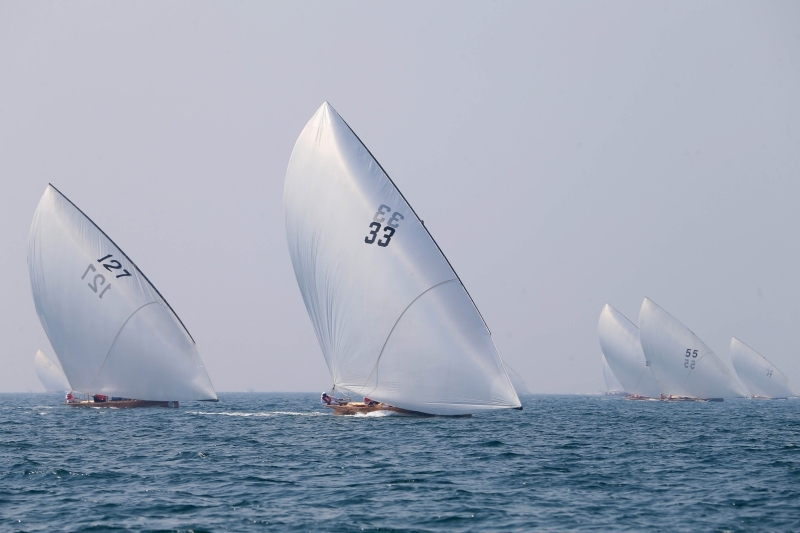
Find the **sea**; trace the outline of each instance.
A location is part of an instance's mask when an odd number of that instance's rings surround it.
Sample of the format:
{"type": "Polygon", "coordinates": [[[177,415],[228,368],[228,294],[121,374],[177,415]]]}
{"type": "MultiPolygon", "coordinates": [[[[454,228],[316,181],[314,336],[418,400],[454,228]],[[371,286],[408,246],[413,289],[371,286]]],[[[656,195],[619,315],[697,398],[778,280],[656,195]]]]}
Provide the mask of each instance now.
{"type": "Polygon", "coordinates": [[[244,531],[346,532],[599,531],[800,531],[800,401],[727,400],[721,403],[634,401],[612,396],[523,395],[523,411],[508,410],[461,418],[418,418],[395,415],[338,417],[319,406],[319,394],[220,393],[220,403],[186,402],[177,409],[72,409],[61,404],[61,396],[50,394],[0,394],[0,531],[244,531]]]}

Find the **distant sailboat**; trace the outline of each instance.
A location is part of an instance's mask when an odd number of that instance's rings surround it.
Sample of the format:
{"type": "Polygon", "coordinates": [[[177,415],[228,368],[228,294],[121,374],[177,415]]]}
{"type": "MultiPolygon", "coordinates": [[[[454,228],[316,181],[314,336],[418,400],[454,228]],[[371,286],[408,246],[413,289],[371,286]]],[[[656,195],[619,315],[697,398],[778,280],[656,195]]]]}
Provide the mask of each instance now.
{"type": "Polygon", "coordinates": [[[69,405],[101,407],[178,407],[178,401],[191,400],[217,401],[217,397],[200,358],[193,339],[167,302],[126,254],[78,208],[51,184],[45,191],[35,213],[29,240],[28,263],[35,307],[43,327],[74,391],[93,396],[95,401],[72,401],[69,405]]]}
{"type": "Polygon", "coordinates": [[[603,354],[601,355],[603,375],[606,386],[606,394],[609,395],[620,396],[627,394],[621,384],[614,374],[603,354]]]}
{"type": "Polygon", "coordinates": [[[786,398],[798,396],[790,385],[788,378],[776,367],[763,356],[738,339],[733,336],[730,346],[730,355],[735,370],[741,380],[749,390],[753,398],[786,398]]]}
{"type": "Polygon", "coordinates": [[[69,392],[71,388],[67,379],[60,365],[45,354],[42,350],[38,350],[35,355],[34,360],[34,365],[38,376],[42,384],[47,392],[69,392]]]}
{"type": "Polygon", "coordinates": [[[665,399],[690,399],[719,400],[728,398],[745,396],[728,367],[720,360],[716,354],[691,331],[669,314],[649,299],[645,298],[640,311],[639,322],[641,345],[654,376],[665,399]]]}
{"type": "Polygon", "coordinates": [[[374,157],[334,109],[325,102],[306,125],[293,148],[285,180],[284,205],[287,239],[298,284],[333,380],[333,393],[367,396],[374,402],[329,406],[338,414],[352,414],[377,409],[391,409],[422,414],[457,416],[498,409],[520,408],[521,404],[494,345],[490,333],[466,289],[420,219],[374,157]]]}
{"type": "Polygon", "coordinates": [[[598,323],[598,334],[600,345],[606,361],[628,395],[632,398],[658,398],[660,394],[660,389],[649,367],[640,343],[640,333],[638,328],[618,311],[611,306],[606,304],[601,312],[598,323]]]}
{"type": "Polygon", "coordinates": [[[530,390],[528,388],[526,383],[520,374],[517,373],[508,363],[504,362],[503,364],[515,390],[518,395],[523,394],[530,394],[530,390]]]}

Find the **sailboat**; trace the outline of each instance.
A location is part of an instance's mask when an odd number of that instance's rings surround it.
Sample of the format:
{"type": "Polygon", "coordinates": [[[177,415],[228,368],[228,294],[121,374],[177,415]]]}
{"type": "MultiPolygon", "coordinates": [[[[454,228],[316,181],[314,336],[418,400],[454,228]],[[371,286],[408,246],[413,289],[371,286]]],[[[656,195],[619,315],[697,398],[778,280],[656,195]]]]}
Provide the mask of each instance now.
{"type": "Polygon", "coordinates": [[[47,392],[67,392],[71,390],[69,383],[60,365],[55,361],[46,355],[42,350],[38,350],[34,357],[34,366],[40,381],[47,392]]]}
{"type": "Polygon", "coordinates": [[[189,332],[164,298],[135,264],[103,231],[54,186],[48,185],[35,212],[29,239],[28,262],[32,292],[36,311],[73,391],[80,396],[68,395],[68,404],[77,407],[178,407],[179,401],[194,400],[217,401],[217,397],[189,332]]]}
{"type": "Polygon", "coordinates": [[[763,356],[735,337],[732,337],[730,347],[730,355],[735,370],[741,380],[749,390],[752,398],[775,399],[784,399],[797,396],[790,384],[788,379],[782,372],[763,356]]]}
{"type": "Polygon", "coordinates": [[[598,333],[600,345],[606,361],[626,392],[629,399],[637,399],[658,398],[660,394],[660,389],[650,369],[641,346],[639,329],[621,313],[606,303],[601,312],[598,323],[598,333]]]}
{"type": "Polygon", "coordinates": [[[663,309],[647,298],[645,298],[640,311],[639,322],[641,345],[654,376],[659,386],[663,399],[674,400],[694,400],[721,401],[725,398],[746,397],[729,369],[710,348],[691,331],[663,309]]]}
{"type": "Polygon", "coordinates": [[[524,394],[530,394],[530,391],[526,383],[520,374],[513,369],[508,363],[504,361],[504,366],[506,371],[517,394],[517,395],[524,394]]]}
{"type": "Polygon", "coordinates": [[[287,240],[297,282],[333,381],[331,395],[359,395],[370,401],[361,402],[339,401],[348,405],[327,405],[337,414],[357,414],[379,409],[426,415],[459,416],[500,409],[521,408],[520,401],[496,349],[490,331],[469,294],[423,222],[374,157],[337,112],[326,101],[302,130],[291,155],[285,180],[284,205],[287,240]]]}
{"type": "Polygon", "coordinates": [[[614,374],[607,361],[604,354],[601,354],[601,361],[604,379],[606,386],[606,395],[617,396],[624,396],[627,394],[624,390],[621,384],[614,374]]]}

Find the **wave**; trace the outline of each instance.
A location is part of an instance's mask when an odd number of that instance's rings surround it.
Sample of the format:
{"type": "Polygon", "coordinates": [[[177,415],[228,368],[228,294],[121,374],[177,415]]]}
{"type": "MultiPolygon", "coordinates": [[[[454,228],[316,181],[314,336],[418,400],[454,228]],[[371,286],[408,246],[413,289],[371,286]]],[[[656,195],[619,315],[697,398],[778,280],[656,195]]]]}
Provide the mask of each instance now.
{"type": "Polygon", "coordinates": [[[326,413],[314,412],[304,412],[282,411],[259,412],[223,411],[216,412],[214,411],[187,411],[188,414],[203,415],[217,415],[239,417],[262,417],[285,416],[322,416],[326,413]]]}

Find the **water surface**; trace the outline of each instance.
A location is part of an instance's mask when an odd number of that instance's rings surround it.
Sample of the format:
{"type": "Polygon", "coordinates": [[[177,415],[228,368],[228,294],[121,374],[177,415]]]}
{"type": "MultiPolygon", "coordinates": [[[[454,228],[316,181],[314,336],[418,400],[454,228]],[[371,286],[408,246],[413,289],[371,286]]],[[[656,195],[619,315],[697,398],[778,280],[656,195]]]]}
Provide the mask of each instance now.
{"type": "Polygon", "coordinates": [[[644,402],[604,396],[523,396],[524,411],[505,411],[461,419],[423,419],[398,416],[334,417],[319,406],[317,394],[220,394],[220,403],[184,403],[180,409],[72,409],[62,405],[60,396],[40,394],[1,394],[0,399],[0,531],[170,530],[179,531],[511,531],[548,530],[721,531],[800,530],[800,401],[644,402]]]}

